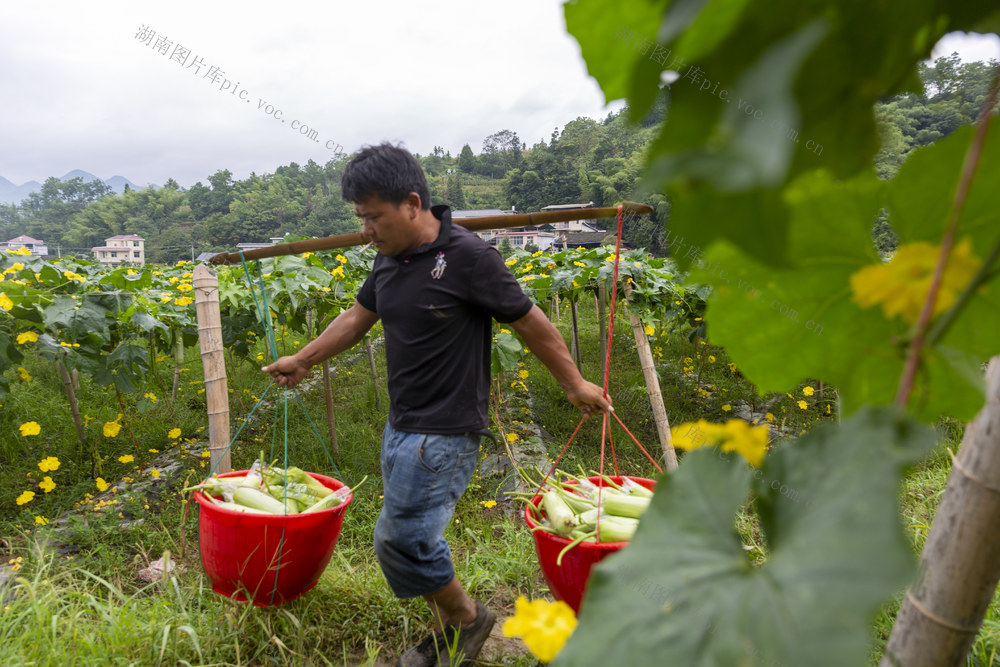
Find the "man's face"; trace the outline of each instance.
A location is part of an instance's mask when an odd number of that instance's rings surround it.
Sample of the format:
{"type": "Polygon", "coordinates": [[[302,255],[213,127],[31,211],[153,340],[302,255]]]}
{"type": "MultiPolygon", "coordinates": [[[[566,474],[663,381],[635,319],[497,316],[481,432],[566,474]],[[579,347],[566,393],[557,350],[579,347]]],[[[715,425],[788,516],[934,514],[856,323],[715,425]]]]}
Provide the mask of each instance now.
{"type": "Polygon", "coordinates": [[[415,195],[398,205],[384,201],[375,195],[355,204],[355,213],[362,221],[362,232],[383,255],[397,255],[418,246],[418,229],[415,221],[420,205],[415,206],[411,200],[415,195]]]}

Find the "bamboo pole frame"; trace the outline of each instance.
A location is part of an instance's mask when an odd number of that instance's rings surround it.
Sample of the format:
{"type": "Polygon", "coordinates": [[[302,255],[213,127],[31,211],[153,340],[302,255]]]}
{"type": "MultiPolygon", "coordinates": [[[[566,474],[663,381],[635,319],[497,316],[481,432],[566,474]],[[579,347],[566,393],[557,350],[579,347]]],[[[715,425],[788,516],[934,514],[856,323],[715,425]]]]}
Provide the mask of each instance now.
{"type": "MultiPolygon", "coordinates": [[[[452,222],[475,232],[496,229],[534,226],[575,220],[617,217],[617,207],[598,207],[508,215],[487,216],[457,220],[452,222]]],[[[298,254],[367,244],[370,240],[359,232],[292,242],[244,251],[242,257],[248,260],[298,254]]],[[[241,253],[224,252],[213,256],[210,261],[215,265],[241,263],[241,253]]],[[[623,215],[653,213],[653,208],[649,205],[632,202],[623,202],[623,215]]]]}

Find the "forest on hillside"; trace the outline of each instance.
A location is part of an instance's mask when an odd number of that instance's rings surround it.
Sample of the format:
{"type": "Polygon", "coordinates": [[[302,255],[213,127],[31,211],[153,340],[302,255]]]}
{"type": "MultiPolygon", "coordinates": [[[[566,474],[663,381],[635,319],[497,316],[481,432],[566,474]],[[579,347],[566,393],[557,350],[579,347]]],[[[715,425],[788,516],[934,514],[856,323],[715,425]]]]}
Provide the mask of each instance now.
{"type": "MultiPolygon", "coordinates": [[[[321,165],[311,161],[278,166],[273,172],[236,180],[225,167],[185,190],[170,178],[162,187],[114,193],[100,181],[46,179],[41,190],[17,204],[0,204],[0,236],[5,239],[25,234],[45,241],[53,254],[86,256],[91,247],[103,245],[104,239],[119,234],[138,234],[145,239],[147,262],[172,263],[201,253],[230,250],[239,242],[266,242],[270,237],[331,235],[358,230],[352,206],[341,199],[339,184],[347,156],[321,165]]],[[[627,107],[600,120],[578,117],[530,147],[513,131],[506,128],[486,137],[478,154],[467,143],[456,156],[436,145],[430,155],[417,155],[428,177],[433,203],[449,203],[454,209],[513,208],[519,212],[536,211],[547,205],[593,202],[597,206],[613,205],[627,199],[647,202],[656,209],[652,215],[630,221],[622,232],[627,242],[660,257],[668,253],[665,231],[671,205],[663,195],[642,193],[640,178],[649,146],[659,125],[668,116],[669,88],[665,86],[651,113],[636,123],[627,107]]],[[[991,63],[963,63],[955,53],[920,68],[924,93],[898,95],[877,105],[874,112],[881,130],[882,147],[873,164],[880,178],[892,178],[911,150],[934,142],[973,121],[988,89],[991,63]]],[[[883,214],[873,227],[873,237],[880,250],[889,251],[896,245],[890,222],[883,214]]]]}

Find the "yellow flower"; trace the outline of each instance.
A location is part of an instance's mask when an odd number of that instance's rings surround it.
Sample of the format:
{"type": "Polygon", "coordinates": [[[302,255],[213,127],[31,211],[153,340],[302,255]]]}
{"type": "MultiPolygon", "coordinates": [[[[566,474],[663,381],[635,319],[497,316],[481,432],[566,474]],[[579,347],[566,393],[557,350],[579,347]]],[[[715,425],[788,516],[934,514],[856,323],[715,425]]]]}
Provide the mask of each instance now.
{"type": "Polygon", "coordinates": [[[797,401],[797,404],[800,409],[804,410],[808,409],[808,405],[806,401],[802,400],[798,400],[800,401],[797,401]]]}
{"type": "Polygon", "coordinates": [[[21,435],[25,437],[39,434],[41,429],[39,424],[35,421],[31,421],[23,424],[19,427],[21,435]]]}
{"type": "Polygon", "coordinates": [[[159,450],[154,448],[147,449],[149,453],[159,454],[159,450]]]}
{"type": "Polygon", "coordinates": [[[174,305],[181,306],[186,306],[194,302],[194,299],[190,297],[184,296],[174,300],[174,305]]]}
{"type": "Polygon", "coordinates": [[[54,471],[58,469],[60,465],[60,462],[57,457],[50,456],[44,459],[37,464],[40,470],[44,472],[54,471]]]}
{"type": "Polygon", "coordinates": [[[765,418],[769,423],[773,423],[775,419],[774,415],[770,412],[766,413],[765,418]]]}
{"type": "Polygon", "coordinates": [[[518,375],[523,381],[523,379],[527,379],[529,376],[529,372],[526,370],[523,370],[519,371],[518,375]]]}
{"type": "Polygon", "coordinates": [[[11,299],[4,293],[0,293],[0,309],[5,311],[9,311],[13,307],[13,303],[11,299]]]}
{"type": "Polygon", "coordinates": [[[156,469],[152,469],[149,474],[155,479],[160,477],[160,471],[156,469]]]}
{"type": "Polygon", "coordinates": [[[489,501],[485,501],[481,502],[484,508],[491,508],[495,506],[496,506],[497,502],[494,500],[487,500],[489,501]]]}
{"type": "Polygon", "coordinates": [[[157,398],[155,394],[151,392],[147,392],[144,396],[144,398],[148,398],[151,402],[155,404],[157,402],[157,398]]]}
{"type": "Polygon", "coordinates": [[[109,485],[102,477],[98,477],[95,481],[98,491],[102,492],[106,491],[109,485]]]}
{"type": "Polygon", "coordinates": [[[338,262],[342,264],[346,264],[348,260],[345,256],[341,254],[336,254],[335,258],[338,262]]]}
{"type": "Polygon", "coordinates": [[[517,259],[516,257],[512,257],[507,260],[506,260],[505,264],[508,266],[512,266],[517,263],[517,259]]]}
{"type": "Polygon", "coordinates": [[[129,463],[133,461],[134,461],[134,457],[131,455],[124,455],[119,457],[118,458],[119,462],[124,463],[129,463]]]}
{"type": "Polygon", "coordinates": [[[38,334],[29,330],[28,332],[24,332],[18,335],[16,340],[17,344],[24,344],[28,342],[36,342],[38,339],[38,334]]]}
{"type": "Polygon", "coordinates": [[[210,451],[208,450],[204,450],[201,455],[202,458],[210,458],[210,451]]]}
{"type": "Polygon", "coordinates": [[[20,494],[16,500],[16,505],[22,505],[32,501],[35,495],[34,491],[25,491],[20,494]]]}
{"type": "MultiPolygon", "coordinates": [[[[941,248],[926,242],[915,242],[900,246],[890,263],[865,267],[854,273],[850,278],[853,299],[864,309],[879,303],[886,318],[900,316],[909,323],[916,323],[930,289],[931,281],[941,248]]],[[[935,301],[932,317],[939,315],[949,309],[955,302],[959,293],[972,279],[981,264],[981,260],[973,255],[971,241],[966,238],[952,248],[935,301]]]]}
{"type": "Polygon", "coordinates": [[[22,380],[26,382],[30,382],[32,380],[32,376],[30,374],[26,369],[22,367],[18,367],[17,370],[22,380]]]}
{"type": "Polygon", "coordinates": [[[106,422],[103,428],[103,435],[106,437],[116,437],[121,429],[121,424],[115,421],[116,422],[106,422]]]}
{"type": "Polygon", "coordinates": [[[193,289],[192,285],[186,283],[182,283],[177,285],[176,289],[181,292],[187,292],[193,289]]]}
{"type": "Polygon", "coordinates": [[[510,443],[514,443],[518,441],[519,440],[519,436],[515,433],[508,433],[506,436],[507,441],[510,443]]]}
{"type": "Polygon", "coordinates": [[[740,419],[730,419],[724,424],[717,424],[701,420],[695,423],[686,423],[671,429],[673,447],[685,450],[692,450],[707,446],[717,446],[724,452],[736,451],[753,466],[759,467],[767,451],[768,435],[768,425],[752,426],[740,419]]]}
{"type": "Polygon", "coordinates": [[[47,518],[40,516],[36,516],[35,519],[35,523],[43,526],[49,523],[49,521],[47,518]]]}
{"type": "Polygon", "coordinates": [[[655,331],[654,327],[651,325],[647,324],[644,328],[644,332],[646,336],[650,336],[654,335],[655,331]]]}
{"type": "Polygon", "coordinates": [[[543,662],[551,662],[557,655],[577,625],[577,620],[571,607],[563,601],[550,602],[543,599],[528,601],[522,594],[515,603],[515,614],[504,622],[502,630],[505,637],[520,637],[534,656],[543,662]]]}
{"type": "Polygon", "coordinates": [[[724,411],[728,412],[732,409],[730,404],[724,404],[721,409],[724,411]]]}
{"type": "Polygon", "coordinates": [[[45,476],[42,481],[37,485],[47,493],[51,492],[56,486],[55,482],[51,478],[50,476],[45,476]]]}
{"type": "Polygon", "coordinates": [[[814,388],[810,386],[805,386],[802,391],[805,396],[813,396],[815,392],[814,393],[814,388]]]}
{"type": "Polygon", "coordinates": [[[828,404],[826,407],[826,414],[831,414],[831,406],[828,404]]]}
{"type": "Polygon", "coordinates": [[[715,363],[716,361],[716,357],[712,355],[709,355],[708,357],[708,361],[711,363],[715,363]]]}

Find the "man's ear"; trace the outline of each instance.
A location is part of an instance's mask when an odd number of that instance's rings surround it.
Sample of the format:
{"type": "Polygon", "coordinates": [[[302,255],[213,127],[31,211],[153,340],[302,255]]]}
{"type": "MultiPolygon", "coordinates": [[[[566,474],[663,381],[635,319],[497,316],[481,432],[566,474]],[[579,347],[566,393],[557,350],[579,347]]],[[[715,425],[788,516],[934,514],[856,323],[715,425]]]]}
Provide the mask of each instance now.
{"type": "Polygon", "coordinates": [[[421,211],[421,199],[419,194],[415,192],[411,192],[407,197],[406,202],[410,207],[410,215],[411,219],[415,219],[421,211]]]}

